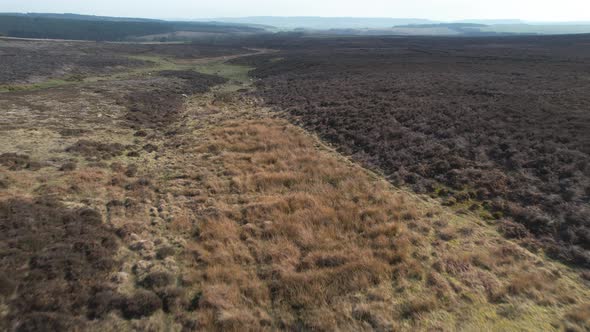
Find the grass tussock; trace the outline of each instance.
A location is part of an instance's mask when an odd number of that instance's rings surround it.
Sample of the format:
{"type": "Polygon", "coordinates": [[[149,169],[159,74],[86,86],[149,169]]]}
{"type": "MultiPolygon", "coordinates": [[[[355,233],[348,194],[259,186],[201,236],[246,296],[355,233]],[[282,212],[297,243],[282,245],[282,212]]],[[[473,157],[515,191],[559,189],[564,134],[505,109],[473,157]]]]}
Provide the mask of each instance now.
{"type": "Polygon", "coordinates": [[[584,304],[574,308],[566,314],[565,324],[565,328],[571,331],[585,331],[590,330],[590,304],[584,304]]]}
{"type": "MultiPolygon", "coordinates": [[[[441,317],[470,314],[475,322],[479,314],[513,299],[527,302],[526,310],[559,303],[568,305],[580,299],[564,299],[557,294],[571,282],[568,278],[540,274],[529,253],[503,240],[497,233],[470,224],[441,212],[403,193],[394,191],[383,182],[374,179],[360,168],[318,148],[315,140],[295,127],[278,120],[255,120],[244,122],[227,122],[208,133],[209,140],[187,152],[199,154],[219,169],[201,170],[194,177],[200,179],[209,189],[202,201],[193,233],[194,237],[186,253],[192,267],[195,293],[201,294],[195,304],[199,327],[206,330],[267,330],[278,329],[345,330],[431,328],[452,328],[455,317],[443,321],[441,317]],[[535,282],[527,283],[528,275],[520,271],[529,271],[535,282]]],[[[522,323],[523,315],[501,319],[522,323]]],[[[548,315],[555,320],[560,314],[553,308],[548,315]]]]}

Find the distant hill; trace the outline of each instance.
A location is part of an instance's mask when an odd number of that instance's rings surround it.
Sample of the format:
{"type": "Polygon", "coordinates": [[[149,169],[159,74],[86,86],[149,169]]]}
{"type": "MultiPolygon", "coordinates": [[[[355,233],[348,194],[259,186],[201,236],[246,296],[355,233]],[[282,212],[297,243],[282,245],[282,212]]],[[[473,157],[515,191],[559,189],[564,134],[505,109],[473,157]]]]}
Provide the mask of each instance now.
{"type": "Polygon", "coordinates": [[[374,36],[379,35],[388,36],[445,36],[468,37],[502,36],[519,35],[544,35],[577,34],[590,34],[590,25],[541,25],[519,24],[503,24],[489,25],[470,23],[440,23],[436,24],[418,24],[400,25],[388,28],[368,28],[316,29],[304,28],[294,29],[292,30],[307,36],[320,35],[363,36],[374,36]]]}
{"type": "Polygon", "coordinates": [[[547,23],[537,22],[530,23],[515,19],[485,20],[465,20],[454,22],[438,22],[425,19],[329,17],[272,17],[266,16],[252,17],[207,19],[188,21],[171,21],[151,19],[111,17],[73,14],[35,13],[0,13],[0,36],[27,38],[66,39],[102,41],[218,41],[229,36],[240,38],[250,35],[283,32],[294,32],[304,35],[390,35],[413,36],[486,36],[525,34],[529,35],[540,34],[575,34],[590,33],[590,24],[586,22],[551,22],[547,23]]]}
{"type": "Polygon", "coordinates": [[[201,35],[249,34],[266,32],[263,28],[230,23],[210,22],[171,22],[167,21],[102,17],[70,14],[8,14],[0,14],[0,35],[23,38],[65,39],[78,40],[107,41],[118,41],[131,40],[148,36],[153,36],[152,40],[167,41],[177,35],[182,40],[189,40],[193,38],[197,38],[201,35]]]}
{"type": "Polygon", "coordinates": [[[214,21],[235,23],[248,24],[258,24],[277,27],[283,29],[295,29],[299,28],[328,30],[329,29],[363,29],[361,28],[376,29],[389,28],[397,25],[420,24],[430,24],[438,22],[425,19],[387,18],[365,18],[343,17],[278,17],[261,16],[257,17],[221,18],[215,18],[214,21]]]}
{"type": "Polygon", "coordinates": [[[508,33],[531,34],[548,35],[571,34],[586,34],[590,33],[590,24],[563,24],[519,24],[511,25],[507,24],[499,25],[492,25],[486,28],[481,29],[485,31],[491,31],[499,33],[508,33]]]}
{"type": "Polygon", "coordinates": [[[11,16],[30,17],[37,18],[41,17],[44,18],[67,19],[79,20],[94,21],[127,22],[165,22],[162,20],[140,18],[118,17],[99,16],[91,15],[85,15],[69,13],[62,13],[64,14],[56,13],[0,13],[0,15],[5,16],[11,16]]]}
{"type": "Polygon", "coordinates": [[[488,25],[483,24],[467,23],[439,23],[435,24],[419,24],[401,25],[395,26],[398,27],[407,27],[422,28],[445,27],[456,29],[470,29],[487,27],[488,25]]]}
{"type": "MultiPolygon", "coordinates": [[[[498,33],[491,31],[485,31],[484,29],[489,27],[488,25],[472,23],[440,23],[436,24],[406,25],[397,26],[391,29],[391,33],[403,35],[435,35],[478,36],[496,35],[498,33]]],[[[506,31],[504,34],[508,34],[506,31]]]]}
{"type": "Polygon", "coordinates": [[[513,25],[520,24],[524,24],[525,22],[519,19],[468,19],[464,20],[460,20],[452,22],[454,23],[470,23],[474,24],[493,25],[498,25],[509,24],[513,25]]]}
{"type": "MultiPolygon", "coordinates": [[[[311,34],[315,33],[326,34],[353,35],[405,35],[458,36],[485,36],[523,34],[569,34],[590,33],[590,25],[585,22],[555,22],[551,23],[535,22],[527,22],[517,19],[471,19],[452,22],[444,22],[415,18],[365,18],[343,17],[279,17],[259,16],[257,17],[225,17],[212,19],[215,21],[227,23],[254,24],[276,27],[280,30],[294,30],[311,34]]],[[[195,20],[202,22],[207,20],[195,20]]]]}

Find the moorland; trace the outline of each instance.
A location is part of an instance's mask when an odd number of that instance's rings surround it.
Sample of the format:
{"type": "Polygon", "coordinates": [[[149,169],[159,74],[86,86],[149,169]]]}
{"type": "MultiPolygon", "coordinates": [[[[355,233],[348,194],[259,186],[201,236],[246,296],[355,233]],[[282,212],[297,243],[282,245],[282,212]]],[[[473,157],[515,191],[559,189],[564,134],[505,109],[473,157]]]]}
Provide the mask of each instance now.
{"type": "Polygon", "coordinates": [[[0,329],[19,331],[107,330],[116,331],[270,330],[369,331],[464,330],[585,331],[590,328],[590,275],[588,271],[589,129],[588,103],[590,36],[462,38],[374,37],[312,38],[289,35],[264,36],[195,43],[109,43],[0,39],[0,329]]]}

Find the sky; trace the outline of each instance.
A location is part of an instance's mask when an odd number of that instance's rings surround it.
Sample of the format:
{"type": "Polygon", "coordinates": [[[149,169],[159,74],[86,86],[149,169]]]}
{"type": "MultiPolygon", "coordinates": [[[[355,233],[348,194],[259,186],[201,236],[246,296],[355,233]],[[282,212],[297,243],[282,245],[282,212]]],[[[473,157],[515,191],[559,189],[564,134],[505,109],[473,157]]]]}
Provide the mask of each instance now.
{"type": "Polygon", "coordinates": [[[361,0],[188,0],[15,0],[0,0],[0,12],[41,12],[90,14],[94,15],[176,19],[258,16],[300,16],[421,18],[445,21],[468,19],[521,19],[531,21],[590,21],[590,0],[361,0]]]}

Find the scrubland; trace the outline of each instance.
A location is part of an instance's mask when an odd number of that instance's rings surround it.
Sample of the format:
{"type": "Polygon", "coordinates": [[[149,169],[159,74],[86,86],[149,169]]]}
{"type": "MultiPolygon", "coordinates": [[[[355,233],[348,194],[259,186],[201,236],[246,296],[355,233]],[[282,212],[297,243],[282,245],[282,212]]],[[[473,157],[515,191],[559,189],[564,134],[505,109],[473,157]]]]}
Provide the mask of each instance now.
{"type": "MultiPolygon", "coordinates": [[[[475,210],[458,211],[436,199],[393,184],[377,170],[364,168],[357,159],[327,144],[324,137],[297,125],[289,111],[269,107],[246,75],[252,67],[227,64],[223,59],[162,58],[155,53],[151,70],[128,68],[132,73],[102,81],[87,81],[45,89],[32,88],[0,94],[0,238],[0,329],[21,331],[52,330],[170,330],[177,331],[206,330],[375,330],[380,331],[453,330],[560,330],[583,331],[590,328],[588,275],[506,237],[475,210]]],[[[524,231],[515,224],[512,232],[524,231]]]]}
{"type": "Polygon", "coordinates": [[[590,152],[588,62],[590,51],[587,35],[574,36],[503,38],[368,38],[310,40],[287,44],[279,54],[240,58],[235,62],[258,67],[252,74],[259,79],[257,95],[275,108],[287,111],[293,121],[318,134],[345,154],[384,174],[392,183],[435,197],[458,210],[471,210],[498,226],[509,237],[520,241],[532,250],[544,251],[551,256],[577,266],[590,267],[590,152]]]}

